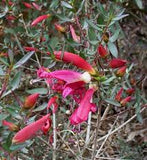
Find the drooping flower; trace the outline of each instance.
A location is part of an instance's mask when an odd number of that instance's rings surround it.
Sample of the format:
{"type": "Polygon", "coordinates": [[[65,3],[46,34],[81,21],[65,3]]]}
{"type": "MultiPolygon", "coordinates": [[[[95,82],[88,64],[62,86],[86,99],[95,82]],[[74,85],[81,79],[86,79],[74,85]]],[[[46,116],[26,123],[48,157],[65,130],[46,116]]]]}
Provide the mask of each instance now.
{"type": "Polygon", "coordinates": [[[26,47],[28,46],[24,47],[24,50],[28,52],[33,51],[37,51],[37,49],[33,47],[26,47]]]}
{"type": "Polygon", "coordinates": [[[121,67],[121,68],[117,70],[116,75],[117,76],[119,77],[123,77],[126,72],[126,68],[128,67],[125,66],[121,67]]]}
{"type": "Polygon", "coordinates": [[[40,22],[50,17],[52,15],[48,14],[45,14],[47,15],[43,15],[36,18],[31,24],[31,26],[35,26],[36,25],[40,22]]]}
{"type": "MultiPolygon", "coordinates": [[[[80,68],[88,72],[93,75],[97,74],[96,73],[95,69],[91,66],[88,62],[78,55],[68,52],[64,51],[65,52],[59,51],[54,51],[55,58],[58,60],[61,60],[67,63],[70,63],[78,67],[79,68],[80,68]]],[[[46,54],[50,54],[49,52],[46,54]]]]}
{"type": "Polygon", "coordinates": [[[122,67],[128,62],[126,60],[120,59],[112,59],[109,64],[110,67],[113,68],[117,68],[122,67]]]}
{"type": "Polygon", "coordinates": [[[55,29],[60,32],[65,32],[65,28],[59,24],[55,23],[54,26],[55,24],[55,29]]]}
{"type": "Polygon", "coordinates": [[[16,133],[12,140],[12,143],[22,143],[31,138],[40,130],[42,130],[42,128],[45,124],[50,118],[49,119],[50,115],[51,114],[46,114],[48,115],[44,116],[40,119],[28,125],[16,133]]]}
{"type": "Polygon", "coordinates": [[[73,25],[70,25],[70,30],[72,37],[75,42],[80,43],[80,36],[79,36],[75,33],[75,29],[71,26],[73,25]]]}
{"type": "Polygon", "coordinates": [[[14,131],[18,131],[19,129],[19,127],[13,123],[11,122],[9,122],[5,120],[3,120],[2,123],[3,126],[8,126],[9,130],[14,131]]]}
{"type": "Polygon", "coordinates": [[[50,118],[48,119],[47,120],[43,126],[41,130],[42,130],[42,132],[46,135],[50,128],[51,128],[51,124],[52,122],[50,118]]]}
{"type": "Polygon", "coordinates": [[[119,103],[121,101],[121,97],[123,92],[123,88],[121,88],[118,92],[115,97],[115,101],[116,99],[119,103]]]}
{"type": "Polygon", "coordinates": [[[130,97],[132,96],[129,96],[121,100],[120,104],[123,106],[124,106],[129,102],[130,102],[132,98],[130,97]]]}
{"type": "Polygon", "coordinates": [[[106,58],[106,57],[108,54],[107,50],[100,44],[101,45],[99,45],[97,50],[99,55],[100,55],[101,58],[106,58]]]}
{"type": "Polygon", "coordinates": [[[76,109],[75,110],[69,119],[71,124],[74,125],[80,124],[81,123],[87,120],[88,119],[88,115],[90,111],[95,112],[96,110],[96,105],[93,103],[91,103],[91,99],[95,91],[95,88],[92,88],[88,89],[84,97],[81,101],[78,108],[76,109]]]}
{"type": "Polygon", "coordinates": [[[53,105],[54,106],[53,109],[53,113],[55,113],[58,107],[58,102],[57,104],[58,96],[53,96],[53,98],[52,96],[48,102],[47,109],[48,109],[53,105]]]}
{"type": "Polygon", "coordinates": [[[126,90],[126,92],[128,95],[132,95],[135,91],[135,89],[134,88],[130,88],[126,90]]]}
{"type": "Polygon", "coordinates": [[[39,96],[39,93],[35,93],[27,97],[26,98],[23,105],[23,108],[28,109],[33,108],[35,105],[39,96]]]}

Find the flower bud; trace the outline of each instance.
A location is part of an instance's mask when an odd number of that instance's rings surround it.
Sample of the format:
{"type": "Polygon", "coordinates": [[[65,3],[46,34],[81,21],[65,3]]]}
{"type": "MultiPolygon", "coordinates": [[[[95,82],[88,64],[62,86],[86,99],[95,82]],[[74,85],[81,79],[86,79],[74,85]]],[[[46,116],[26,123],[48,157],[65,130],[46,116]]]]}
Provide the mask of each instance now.
{"type": "Polygon", "coordinates": [[[117,76],[119,77],[123,77],[126,72],[126,68],[128,67],[125,66],[121,67],[121,68],[117,70],[116,75],[117,76]]]}
{"type": "Polygon", "coordinates": [[[110,67],[113,68],[117,68],[122,67],[128,62],[126,60],[118,59],[112,59],[109,64],[110,67]]]}
{"type": "Polygon", "coordinates": [[[135,89],[131,88],[129,89],[127,89],[126,92],[128,95],[132,95],[135,91],[135,89]]]}
{"type": "Polygon", "coordinates": [[[105,48],[101,45],[99,45],[97,50],[99,55],[100,55],[101,58],[107,58],[105,57],[109,54],[108,53],[105,48]]]}
{"type": "Polygon", "coordinates": [[[127,97],[122,100],[121,100],[120,104],[123,106],[124,106],[129,102],[131,101],[131,96],[129,96],[127,97]]]}
{"type": "Polygon", "coordinates": [[[121,88],[118,92],[115,97],[115,100],[119,102],[121,101],[121,97],[123,92],[123,88],[121,88]]]}
{"type": "Polygon", "coordinates": [[[39,93],[35,93],[27,97],[26,98],[24,102],[23,108],[28,109],[33,108],[35,105],[39,96],[39,93]]]}
{"type": "Polygon", "coordinates": [[[19,127],[13,123],[11,122],[9,122],[5,120],[2,121],[3,126],[8,126],[9,130],[14,131],[18,131],[19,129],[19,127]]]}
{"type": "Polygon", "coordinates": [[[60,32],[65,32],[65,28],[62,26],[56,23],[53,25],[55,25],[55,29],[60,32]]]}

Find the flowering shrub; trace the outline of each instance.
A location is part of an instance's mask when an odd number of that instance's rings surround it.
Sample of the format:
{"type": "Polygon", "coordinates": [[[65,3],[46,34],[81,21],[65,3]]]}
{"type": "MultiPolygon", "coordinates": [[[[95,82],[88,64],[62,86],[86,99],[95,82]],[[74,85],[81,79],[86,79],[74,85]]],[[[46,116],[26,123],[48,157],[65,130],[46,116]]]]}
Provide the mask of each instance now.
{"type": "Polygon", "coordinates": [[[134,64],[127,60],[121,51],[118,50],[118,39],[121,39],[123,35],[119,23],[123,18],[129,16],[125,12],[123,8],[110,1],[105,4],[100,2],[83,0],[79,1],[74,0],[66,1],[53,0],[49,2],[47,1],[8,1],[3,0],[1,3],[3,10],[0,14],[1,23],[4,27],[1,32],[0,45],[1,45],[0,58],[0,74],[1,78],[0,87],[0,121],[1,119],[0,130],[1,135],[0,144],[0,154],[3,159],[14,159],[17,157],[21,159],[30,159],[30,155],[31,150],[34,152],[31,158],[40,159],[52,157],[54,159],[81,159],[86,155],[88,159],[94,159],[100,155],[98,148],[98,144],[99,130],[104,119],[109,115],[108,112],[114,111],[118,114],[129,109],[135,111],[138,121],[142,122],[142,118],[140,111],[145,103],[145,97],[141,95],[140,88],[136,88],[135,78],[130,75],[134,64]]]}

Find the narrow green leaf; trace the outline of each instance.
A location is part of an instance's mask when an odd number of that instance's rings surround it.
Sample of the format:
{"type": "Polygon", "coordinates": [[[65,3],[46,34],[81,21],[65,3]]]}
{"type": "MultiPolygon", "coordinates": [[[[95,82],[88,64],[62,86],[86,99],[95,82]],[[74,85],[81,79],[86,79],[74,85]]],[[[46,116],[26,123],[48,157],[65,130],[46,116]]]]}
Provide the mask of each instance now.
{"type": "Polygon", "coordinates": [[[109,39],[111,42],[115,42],[117,39],[119,35],[120,31],[120,29],[119,29],[115,31],[114,35],[109,38],[109,39]]]}
{"type": "Polygon", "coordinates": [[[21,72],[17,72],[13,79],[14,80],[12,80],[10,85],[12,86],[12,90],[16,90],[14,89],[18,88],[21,78],[21,72]]]}
{"type": "Polygon", "coordinates": [[[61,5],[67,8],[72,9],[73,7],[68,3],[64,1],[61,1],[61,5]]]}
{"type": "Polygon", "coordinates": [[[113,44],[115,43],[109,42],[108,45],[108,47],[112,55],[116,58],[118,57],[118,52],[117,47],[113,44]]]}
{"type": "Polygon", "coordinates": [[[48,92],[46,88],[37,88],[33,89],[27,90],[25,91],[30,94],[38,93],[43,94],[47,94],[47,92],[48,92]]]}
{"type": "Polygon", "coordinates": [[[142,0],[135,0],[136,3],[139,8],[139,9],[143,9],[143,5],[142,0]]]}
{"type": "Polygon", "coordinates": [[[28,53],[24,56],[24,57],[19,60],[14,66],[13,69],[15,69],[21,66],[26,62],[28,61],[31,56],[36,52],[33,51],[28,53]]]}
{"type": "Polygon", "coordinates": [[[117,106],[121,106],[120,103],[119,103],[116,101],[112,99],[106,99],[105,101],[110,104],[117,106]]]}

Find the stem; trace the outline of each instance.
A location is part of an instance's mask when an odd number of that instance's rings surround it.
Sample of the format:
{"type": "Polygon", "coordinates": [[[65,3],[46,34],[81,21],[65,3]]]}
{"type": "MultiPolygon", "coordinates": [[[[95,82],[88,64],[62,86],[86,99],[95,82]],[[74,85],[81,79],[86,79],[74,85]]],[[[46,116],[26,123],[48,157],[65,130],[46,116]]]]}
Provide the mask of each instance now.
{"type": "Polygon", "coordinates": [[[85,143],[86,147],[89,141],[90,134],[91,124],[91,114],[93,113],[89,112],[88,119],[88,120],[87,132],[86,137],[85,143]]]}
{"type": "Polygon", "coordinates": [[[53,105],[53,160],[56,160],[56,141],[57,137],[56,128],[56,121],[55,108],[54,107],[56,106],[53,105]]]}
{"type": "Polygon", "coordinates": [[[92,156],[92,160],[94,160],[96,147],[97,145],[97,141],[98,131],[100,127],[101,111],[101,107],[102,105],[100,101],[100,106],[98,110],[98,113],[96,126],[95,133],[94,142],[94,146],[92,156]]]}

